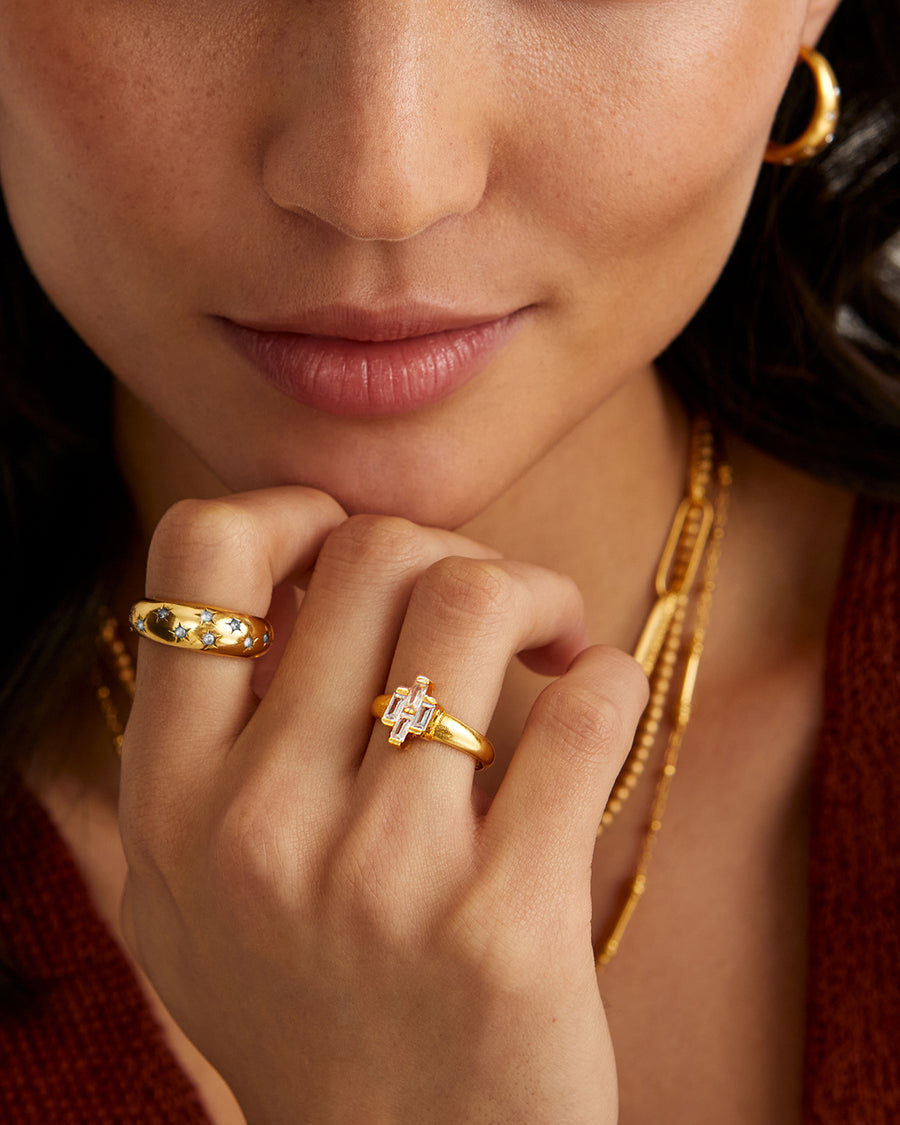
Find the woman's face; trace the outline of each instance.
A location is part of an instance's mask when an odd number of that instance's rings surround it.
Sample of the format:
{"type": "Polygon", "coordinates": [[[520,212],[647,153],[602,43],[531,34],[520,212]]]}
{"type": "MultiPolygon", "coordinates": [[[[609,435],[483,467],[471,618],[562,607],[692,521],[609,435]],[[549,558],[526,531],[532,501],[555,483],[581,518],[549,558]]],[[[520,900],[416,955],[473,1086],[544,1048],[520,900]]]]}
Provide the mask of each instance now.
{"type": "Polygon", "coordinates": [[[37,276],[67,318],[121,380],[232,489],[293,481],[325,488],[352,510],[399,511],[427,522],[457,525],[480,509],[600,404],[629,390],[702,301],[726,259],[753,187],[773,116],[801,41],[814,41],[834,3],[798,0],[162,0],[7,0],[0,7],[0,173],[13,224],[37,276]]]}

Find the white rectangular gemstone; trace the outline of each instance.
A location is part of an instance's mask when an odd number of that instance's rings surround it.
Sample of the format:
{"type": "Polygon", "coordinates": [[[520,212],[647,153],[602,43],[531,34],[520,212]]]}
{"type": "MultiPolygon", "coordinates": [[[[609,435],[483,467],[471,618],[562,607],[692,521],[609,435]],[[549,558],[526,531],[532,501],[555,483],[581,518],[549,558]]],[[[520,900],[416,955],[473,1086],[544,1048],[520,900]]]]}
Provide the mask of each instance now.
{"type": "Polygon", "coordinates": [[[401,716],[394,725],[388,740],[392,744],[397,745],[401,745],[407,736],[409,732],[412,720],[409,716],[401,716]]]}
{"type": "Polygon", "coordinates": [[[435,707],[434,703],[422,703],[415,716],[411,729],[416,734],[421,734],[425,732],[434,713],[435,707]]]}
{"type": "Polygon", "coordinates": [[[429,680],[425,677],[419,676],[416,679],[408,697],[408,708],[413,712],[417,711],[424,697],[429,685],[429,680]]]}
{"type": "Polygon", "coordinates": [[[385,710],[383,718],[386,723],[394,723],[407,704],[408,694],[405,689],[398,689],[392,696],[385,710]]]}

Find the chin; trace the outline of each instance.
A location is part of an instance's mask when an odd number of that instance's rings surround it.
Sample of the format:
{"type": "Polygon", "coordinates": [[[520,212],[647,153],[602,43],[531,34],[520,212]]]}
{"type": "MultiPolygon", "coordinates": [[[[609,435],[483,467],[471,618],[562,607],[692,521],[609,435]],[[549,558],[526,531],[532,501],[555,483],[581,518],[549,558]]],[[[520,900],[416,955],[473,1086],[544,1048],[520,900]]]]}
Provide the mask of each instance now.
{"type": "Polygon", "coordinates": [[[433,478],[412,478],[399,485],[377,480],[362,480],[350,482],[319,481],[305,480],[292,482],[314,487],[331,495],[349,515],[365,514],[398,516],[423,526],[456,530],[478,515],[494,498],[488,495],[480,497],[472,490],[463,490],[433,478]]]}
{"type": "MultiPolygon", "coordinates": [[[[366,471],[349,471],[346,465],[328,467],[317,473],[307,466],[273,469],[261,467],[249,472],[235,472],[235,466],[217,465],[208,460],[207,465],[228,492],[241,492],[264,488],[292,485],[315,489],[331,496],[348,515],[384,515],[401,517],[419,525],[455,530],[474,518],[496,498],[497,492],[486,490],[484,480],[471,475],[425,468],[418,474],[411,471],[401,474],[373,469],[366,471]]],[[[221,489],[213,489],[209,495],[221,495],[221,489]]]]}
{"type": "Polygon", "coordinates": [[[457,530],[485,509],[511,484],[513,456],[505,457],[505,464],[492,461],[472,442],[438,442],[429,434],[426,441],[419,435],[367,441],[363,434],[323,441],[316,435],[308,440],[259,451],[250,472],[228,472],[236,466],[211,466],[234,491],[277,485],[303,485],[329,494],[350,515],[362,514],[399,516],[421,525],[457,530]]]}
{"type": "Polygon", "coordinates": [[[440,498],[422,498],[421,502],[400,497],[390,500],[379,497],[368,498],[364,496],[343,499],[337,494],[335,497],[349,515],[359,514],[386,515],[401,517],[421,526],[457,530],[473,519],[483,510],[461,500],[457,503],[442,503],[440,498]]]}

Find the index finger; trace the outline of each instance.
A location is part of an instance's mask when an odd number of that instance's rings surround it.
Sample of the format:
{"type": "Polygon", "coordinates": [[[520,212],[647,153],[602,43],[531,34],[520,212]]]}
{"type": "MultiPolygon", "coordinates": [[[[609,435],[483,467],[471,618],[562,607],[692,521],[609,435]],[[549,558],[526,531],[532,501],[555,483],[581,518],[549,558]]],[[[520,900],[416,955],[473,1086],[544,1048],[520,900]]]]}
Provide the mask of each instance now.
{"type": "MultiPolygon", "coordinates": [[[[266,615],[276,584],[297,579],[312,566],[326,536],[347,517],[337,503],[324,493],[295,485],[233,495],[213,501],[182,501],[166,513],[155,531],[148,556],[147,595],[155,599],[213,605],[259,617],[266,615]]],[[[162,777],[169,786],[224,754],[254,711],[257,700],[251,689],[252,661],[177,649],[147,641],[140,645],[135,699],[123,745],[123,781],[140,780],[142,790],[162,777]]]]}

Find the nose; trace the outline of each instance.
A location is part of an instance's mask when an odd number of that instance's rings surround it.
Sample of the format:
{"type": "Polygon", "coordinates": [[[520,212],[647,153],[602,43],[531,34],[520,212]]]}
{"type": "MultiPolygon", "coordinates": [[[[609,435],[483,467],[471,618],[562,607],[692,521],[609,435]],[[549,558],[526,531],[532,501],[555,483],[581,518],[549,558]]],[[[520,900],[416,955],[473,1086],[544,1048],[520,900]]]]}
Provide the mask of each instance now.
{"type": "Polygon", "coordinates": [[[467,214],[478,206],[487,185],[490,157],[486,87],[462,41],[476,33],[470,28],[464,36],[458,15],[471,6],[433,0],[313,1],[298,18],[282,48],[287,77],[279,97],[280,113],[262,154],[264,190],[280,208],[312,217],[354,240],[394,242],[408,239],[451,217],[467,214]]]}

